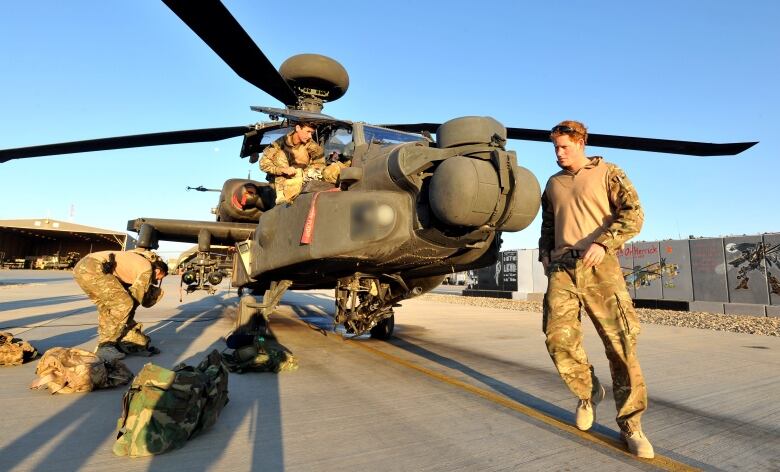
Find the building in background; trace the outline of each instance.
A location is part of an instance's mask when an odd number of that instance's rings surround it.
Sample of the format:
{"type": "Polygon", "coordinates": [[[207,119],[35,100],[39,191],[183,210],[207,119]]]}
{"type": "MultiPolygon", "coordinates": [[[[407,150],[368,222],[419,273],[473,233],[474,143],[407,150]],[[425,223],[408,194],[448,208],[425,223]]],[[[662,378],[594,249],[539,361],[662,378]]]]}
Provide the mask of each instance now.
{"type": "Polygon", "coordinates": [[[67,268],[71,263],[92,252],[106,250],[122,250],[134,248],[136,240],[123,232],[91,227],[47,218],[27,219],[0,220],[0,265],[7,268],[67,268]]]}

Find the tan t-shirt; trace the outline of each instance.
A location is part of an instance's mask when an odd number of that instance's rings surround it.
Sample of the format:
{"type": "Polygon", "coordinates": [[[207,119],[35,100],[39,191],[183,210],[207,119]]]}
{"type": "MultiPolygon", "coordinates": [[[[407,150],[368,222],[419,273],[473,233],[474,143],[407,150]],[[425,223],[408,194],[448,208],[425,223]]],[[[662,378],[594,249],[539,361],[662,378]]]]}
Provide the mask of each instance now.
{"type": "Polygon", "coordinates": [[[588,164],[574,173],[564,170],[554,175],[548,180],[542,199],[542,235],[540,239],[540,258],[548,254],[553,261],[569,249],[586,250],[594,242],[601,244],[609,251],[613,251],[621,247],[625,241],[639,233],[643,222],[643,214],[636,191],[622,170],[613,164],[605,162],[601,157],[593,157],[588,164]]]}
{"type": "Polygon", "coordinates": [[[117,277],[122,283],[129,286],[128,290],[133,298],[140,303],[143,299],[144,295],[150,286],[153,273],[152,265],[145,257],[137,253],[128,251],[102,251],[93,253],[88,256],[102,262],[108,261],[110,253],[115,255],[116,265],[113,275],[117,277]]]}

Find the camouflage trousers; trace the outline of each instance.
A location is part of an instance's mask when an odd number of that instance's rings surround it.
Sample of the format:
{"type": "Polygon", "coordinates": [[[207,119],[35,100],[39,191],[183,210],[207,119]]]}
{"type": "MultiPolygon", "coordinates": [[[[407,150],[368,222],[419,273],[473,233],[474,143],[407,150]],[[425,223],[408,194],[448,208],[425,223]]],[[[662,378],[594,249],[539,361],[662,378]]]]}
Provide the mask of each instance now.
{"type": "Polygon", "coordinates": [[[623,431],[631,432],[641,428],[640,418],[647,406],[647,390],[636,353],[636,338],[640,330],[639,321],[627,290],[617,257],[608,253],[598,266],[586,269],[580,259],[561,259],[552,262],[549,267],[549,281],[543,309],[543,330],[546,336],[547,349],[561,377],[572,392],[580,399],[589,399],[592,395],[597,380],[582,344],[581,308],[584,308],[594,325],[605,347],[613,382],[613,392],[617,410],[617,423],[623,431]]]}
{"type": "Polygon", "coordinates": [[[133,317],[137,305],[123,285],[115,276],[103,273],[101,262],[90,257],[85,257],[75,266],[73,271],[75,280],[82,289],[97,306],[98,310],[98,344],[109,343],[118,343],[135,323],[133,317]]]}

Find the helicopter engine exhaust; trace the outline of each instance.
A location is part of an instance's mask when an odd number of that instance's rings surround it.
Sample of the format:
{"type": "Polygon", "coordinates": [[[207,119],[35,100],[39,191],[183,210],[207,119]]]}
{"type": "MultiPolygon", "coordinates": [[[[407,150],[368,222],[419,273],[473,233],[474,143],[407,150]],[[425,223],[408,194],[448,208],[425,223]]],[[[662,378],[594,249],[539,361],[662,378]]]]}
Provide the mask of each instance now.
{"type": "Polygon", "coordinates": [[[224,184],[221,192],[218,206],[215,210],[218,221],[255,223],[259,221],[260,215],[274,206],[275,193],[268,183],[245,179],[229,179],[224,184]]]}

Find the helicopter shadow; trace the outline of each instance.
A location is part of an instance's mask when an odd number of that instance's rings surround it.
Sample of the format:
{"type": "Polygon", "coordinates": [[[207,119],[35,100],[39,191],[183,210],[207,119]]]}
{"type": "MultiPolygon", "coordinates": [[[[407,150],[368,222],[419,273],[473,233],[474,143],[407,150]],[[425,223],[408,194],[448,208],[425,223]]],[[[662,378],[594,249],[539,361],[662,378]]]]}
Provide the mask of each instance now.
{"type": "Polygon", "coordinates": [[[14,334],[18,333],[20,329],[27,331],[37,328],[62,326],[62,323],[50,324],[44,322],[48,321],[65,320],[71,316],[79,315],[91,312],[95,312],[95,319],[90,323],[82,323],[78,325],[93,326],[97,326],[97,313],[94,307],[81,307],[68,310],[20,318],[16,318],[1,322],[0,330],[7,330],[13,332],[14,334]],[[42,323],[37,326],[36,323],[42,323]]]}
{"type": "MultiPolygon", "coordinates": [[[[95,454],[112,454],[110,449],[103,446],[107,437],[115,437],[117,420],[121,412],[122,397],[128,388],[124,387],[94,391],[85,394],[61,395],[41,399],[43,408],[52,402],[68,403],[54,414],[41,416],[39,424],[0,449],[4,469],[14,469],[34,451],[48,450],[30,470],[41,471],[59,468],[77,470],[85,466],[87,460],[95,454]]],[[[281,437],[280,407],[278,383],[275,375],[256,376],[248,375],[236,382],[237,375],[230,374],[229,387],[234,393],[215,424],[177,450],[143,459],[149,462],[151,470],[162,469],[177,470],[184,460],[189,471],[209,470],[224,453],[238,431],[230,427],[245,421],[254,426],[253,455],[253,470],[284,470],[281,437]]],[[[236,303],[237,299],[226,301],[219,297],[207,297],[179,306],[175,314],[150,326],[153,340],[174,337],[178,342],[154,358],[132,356],[123,360],[135,374],[149,361],[170,369],[181,360],[195,365],[213,349],[222,350],[225,346],[218,336],[203,350],[184,359],[177,358],[193,342],[201,337],[205,329],[213,323],[218,310],[236,303]]],[[[67,333],[47,339],[49,343],[72,345],[74,341],[95,336],[95,327],[71,333],[67,333]]],[[[47,396],[47,392],[31,392],[23,401],[29,403],[36,402],[36,396],[47,396]]],[[[32,381],[36,362],[18,366],[28,371],[32,381]]],[[[16,389],[27,389],[27,385],[18,381],[16,389]]]]}
{"type": "Polygon", "coordinates": [[[28,278],[20,277],[18,278],[5,278],[0,281],[0,287],[4,286],[13,285],[41,284],[50,283],[58,283],[67,282],[71,279],[69,277],[65,277],[37,278],[28,278]]]}
{"type": "MultiPolygon", "coordinates": [[[[277,374],[266,372],[249,372],[241,374],[230,373],[228,383],[229,399],[215,424],[187,442],[182,448],[148,458],[151,470],[173,470],[182,467],[189,471],[210,471],[218,460],[237,447],[232,442],[244,434],[251,437],[249,444],[240,446],[242,460],[251,455],[250,470],[281,471],[285,470],[282,438],[280,393],[277,374]]],[[[237,294],[228,292],[223,296],[211,296],[188,308],[205,310],[199,316],[206,317],[217,315],[221,318],[230,318],[232,326],[238,300],[237,294]],[[218,305],[209,307],[216,301],[218,305]]],[[[182,360],[186,364],[195,366],[214,349],[221,352],[225,350],[225,336],[214,340],[207,348],[182,360]]],[[[188,336],[186,330],[179,330],[176,336],[188,336]]],[[[182,315],[190,314],[185,310],[182,315]]]]}
{"type": "Polygon", "coordinates": [[[83,295],[64,295],[60,296],[28,299],[13,301],[0,302],[0,312],[22,309],[38,307],[73,302],[87,299],[87,297],[83,295]]]}

